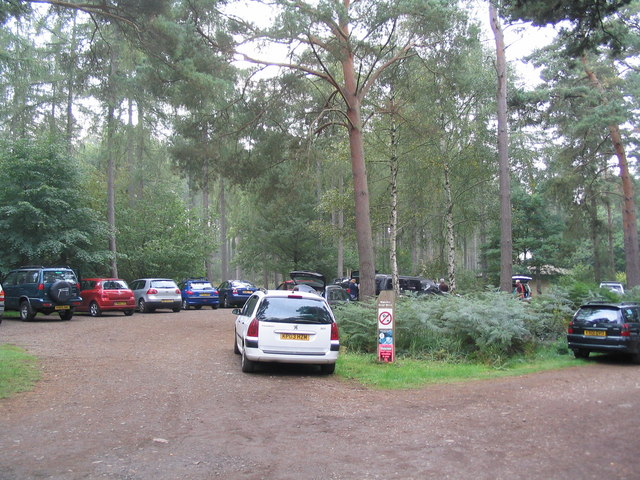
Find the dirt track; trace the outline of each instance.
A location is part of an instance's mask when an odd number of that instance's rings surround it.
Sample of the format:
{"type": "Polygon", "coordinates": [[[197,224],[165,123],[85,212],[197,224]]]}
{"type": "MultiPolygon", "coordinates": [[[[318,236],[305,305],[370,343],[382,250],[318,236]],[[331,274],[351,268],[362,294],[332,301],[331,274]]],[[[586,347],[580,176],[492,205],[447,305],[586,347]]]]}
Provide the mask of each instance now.
{"type": "Polygon", "coordinates": [[[202,310],[177,313],[136,314],[129,318],[117,313],[97,319],[77,315],[70,323],[39,316],[32,324],[6,319],[0,326],[0,343],[18,344],[42,359],[43,378],[34,391],[0,402],[0,480],[11,479],[343,479],[640,479],[640,367],[616,360],[592,361],[588,366],[520,377],[395,392],[374,391],[307,368],[275,367],[250,375],[241,373],[239,359],[232,351],[232,316],[229,310],[202,310]]]}

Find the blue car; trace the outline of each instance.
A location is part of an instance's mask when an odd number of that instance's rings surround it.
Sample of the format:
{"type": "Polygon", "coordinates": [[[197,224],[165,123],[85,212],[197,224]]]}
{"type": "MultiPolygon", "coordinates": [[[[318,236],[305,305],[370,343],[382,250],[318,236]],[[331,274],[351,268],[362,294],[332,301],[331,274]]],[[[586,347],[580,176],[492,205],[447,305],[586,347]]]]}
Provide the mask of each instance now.
{"type": "Polygon", "coordinates": [[[242,280],[227,280],[220,284],[218,288],[220,303],[223,307],[228,308],[235,306],[243,306],[247,299],[255,292],[259,289],[250,282],[242,280]]]}
{"type": "Polygon", "coordinates": [[[182,300],[182,309],[187,310],[191,308],[200,309],[204,306],[209,306],[213,309],[217,309],[220,303],[218,291],[206,278],[191,278],[183,281],[179,284],[182,300]]]}

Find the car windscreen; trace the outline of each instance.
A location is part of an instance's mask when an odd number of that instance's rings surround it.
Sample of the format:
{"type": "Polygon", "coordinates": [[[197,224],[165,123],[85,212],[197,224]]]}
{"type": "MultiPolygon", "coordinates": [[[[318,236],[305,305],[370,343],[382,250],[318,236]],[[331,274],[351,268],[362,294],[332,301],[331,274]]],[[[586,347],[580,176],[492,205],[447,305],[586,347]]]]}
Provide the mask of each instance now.
{"type": "Polygon", "coordinates": [[[237,281],[232,283],[233,288],[240,288],[253,289],[257,288],[251,283],[249,282],[245,282],[237,281]]]}
{"type": "Polygon", "coordinates": [[[195,290],[199,290],[212,289],[212,285],[208,282],[191,282],[191,289],[195,290]]]}
{"type": "Polygon", "coordinates": [[[177,288],[177,285],[171,280],[152,280],[150,286],[154,288],[177,288]]]}
{"type": "Polygon", "coordinates": [[[602,307],[582,307],[576,314],[574,321],[588,323],[618,323],[619,321],[618,309],[602,307]]]}
{"type": "Polygon", "coordinates": [[[298,297],[268,297],[261,302],[256,313],[256,317],[261,321],[286,323],[327,324],[331,324],[333,320],[322,299],[316,300],[298,297]]]}
{"type": "Polygon", "coordinates": [[[77,280],[74,272],[70,270],[45,270],[43,273],[44,283],[53,283],[59,280],[68,281],[68,282],[77,283],[77,280]]]}
{"type": "Polygon", "coordinates": [[[103,289],[111,289],[113,290],[128,289],[127,283],[122,280],[114,280],[112,281],[104,281],[103,284],[103,289]]]}

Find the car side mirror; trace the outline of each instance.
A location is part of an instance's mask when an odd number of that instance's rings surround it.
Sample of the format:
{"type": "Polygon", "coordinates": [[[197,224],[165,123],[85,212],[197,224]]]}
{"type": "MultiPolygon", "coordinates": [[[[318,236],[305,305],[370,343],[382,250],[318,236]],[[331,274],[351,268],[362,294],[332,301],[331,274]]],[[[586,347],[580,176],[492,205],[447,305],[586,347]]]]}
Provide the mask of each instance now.
{"type": "Polygon", "coordinates": [[[241,313],[241,309],[237,308],[233,309],[231,313],[235,315],[240,315],[241,313]]]}

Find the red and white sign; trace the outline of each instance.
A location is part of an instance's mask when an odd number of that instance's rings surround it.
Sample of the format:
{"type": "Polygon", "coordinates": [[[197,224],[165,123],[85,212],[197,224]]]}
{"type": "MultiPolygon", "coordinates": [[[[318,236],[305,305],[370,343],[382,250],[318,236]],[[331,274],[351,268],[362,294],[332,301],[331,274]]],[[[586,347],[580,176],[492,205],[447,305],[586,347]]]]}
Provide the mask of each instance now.
{"type": "Polygon", "coordinates": [[[393,328],[393,311],[389,309],[378,309],[378,329],[389,329],[393,328]]]}

